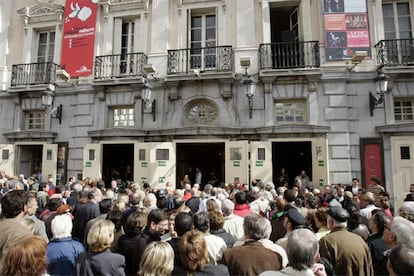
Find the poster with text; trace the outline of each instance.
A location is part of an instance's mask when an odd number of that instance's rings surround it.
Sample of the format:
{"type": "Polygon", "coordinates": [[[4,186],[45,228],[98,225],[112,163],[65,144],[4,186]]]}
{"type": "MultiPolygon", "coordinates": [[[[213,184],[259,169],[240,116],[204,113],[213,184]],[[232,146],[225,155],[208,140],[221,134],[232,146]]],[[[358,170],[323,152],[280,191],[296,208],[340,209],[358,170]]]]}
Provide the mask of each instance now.
{"type": "Polygon", "coordinates": [[[327,60],[341,60],[352,59],[352,57],[356,51],[363,51],[367,52],[367,59],[371,59],[371,54],[370,41],[366,0],[323,0],[324,25],[325,33],[326,57],[327,60]]]}
{"type": "Polygon", "coordinates": [[[66,0],[66,3],[64,15],[64,23],[62,45],[61,67],[65,69],[71,76],[84,76],[91,75],[93,71],[94,48],[97,7],[97,0],[66,0]]]}

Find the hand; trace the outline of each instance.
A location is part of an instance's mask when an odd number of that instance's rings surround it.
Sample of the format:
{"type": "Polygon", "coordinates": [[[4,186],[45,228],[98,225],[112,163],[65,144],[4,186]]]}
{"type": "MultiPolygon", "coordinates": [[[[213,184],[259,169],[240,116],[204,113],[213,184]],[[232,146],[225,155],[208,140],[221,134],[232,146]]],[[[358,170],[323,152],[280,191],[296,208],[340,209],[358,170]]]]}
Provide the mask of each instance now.
{"type": "Polygon", "coordinates": [[[312,270],[315,276],[327,276],[325,269],[325,266],[324,265],[319,263],[315,263],[312,268],[312,270]]]}

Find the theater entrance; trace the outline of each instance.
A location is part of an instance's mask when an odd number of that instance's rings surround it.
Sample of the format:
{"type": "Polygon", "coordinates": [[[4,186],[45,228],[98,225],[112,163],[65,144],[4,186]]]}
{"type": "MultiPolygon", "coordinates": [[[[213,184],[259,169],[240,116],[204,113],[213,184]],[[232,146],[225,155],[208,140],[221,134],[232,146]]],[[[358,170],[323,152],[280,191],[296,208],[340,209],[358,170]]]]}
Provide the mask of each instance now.
{"type": "Polygon", "coordinates": [[[134,180],[134,172],[133,168],[134,160],[134,144],[103,144],[102,159],[102,176],[106,186],[109,187],[111,180],[115,179],[115,180],[119,179],[125,182],[134,180]]]}
{"type": "MultiPolygon", "coordinates": [[[[176,167],[177,165],[176,174],[176,183],[177,187],[180,187],[180,182],[185,175],[188,175],[191,183],[195,183],[198,170],[201,174],[201,187],[210,182],[211,183],[216,186],[220,185],[220,182],[224,182],[225,172],[225,155],[224,157],[225,146],[225,142],[209,143],[199,142],[201,143],[176,143],[176,167]]],[[[199,173],[198,177],[200,177],[199,173]]]]}

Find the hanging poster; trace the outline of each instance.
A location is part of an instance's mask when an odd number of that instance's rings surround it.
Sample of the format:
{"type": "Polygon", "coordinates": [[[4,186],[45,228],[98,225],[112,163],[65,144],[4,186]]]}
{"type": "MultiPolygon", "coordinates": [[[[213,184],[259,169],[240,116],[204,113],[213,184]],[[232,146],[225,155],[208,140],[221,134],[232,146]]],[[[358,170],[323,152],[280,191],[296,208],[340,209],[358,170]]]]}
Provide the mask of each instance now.
{"type": "Polygon", "coordinates": [[[62,46],[61,67],[65,69],[71,76],[84,76],[91,75],[93,71],[94,48],[97,7],[97,0],[66,0],[66,4],[64,14],[64,22],[62,46]]]}
{"type": "Polygon", "coordinates": [[[341,60],[352,59],[352,57],[356,51],[366,51],[368,60],[371,56],[370,41],[366,0],[323,0],[324,28],[325,32],[326,60],[341,60]]]}

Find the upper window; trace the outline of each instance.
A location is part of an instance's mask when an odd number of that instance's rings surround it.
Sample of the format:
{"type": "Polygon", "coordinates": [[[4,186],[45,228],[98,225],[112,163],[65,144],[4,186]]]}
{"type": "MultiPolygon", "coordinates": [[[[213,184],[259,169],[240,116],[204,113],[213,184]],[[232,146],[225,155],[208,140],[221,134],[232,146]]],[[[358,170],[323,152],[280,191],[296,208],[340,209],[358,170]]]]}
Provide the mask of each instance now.
{"type": "Polygon", "coordinates": [[[28,130],[41,130],[45,129],[45,111],[41,110],[32,110],[25,112],[25,129],[28,130]]]}
{"type": "Polygon", "coordinates": [[[394,102],[394,112],[395,120],[398,121],[409,121],[413,120],[414,111],[414,99],[395,99],[394,102]]]}
{"type": "Polygon", "coordinates": [[[134,110],[134,108],[130,107],[114,107],[116,108],[112,108],[110,113],[111,115],[110,126],[113,127],[134,127],[135,123],[134,110]]]}
{"type": "Polygon", "coordinates": [[[275,123],[306,123],[306,102],[303,100],[291,100],[289,101],[275,101],[275,123]]]}
{"type": "Polygon", "coordinates": [[[55,32],[40,32],[39,34],[38,49],[37,58],[37,62],[41,63],[48,62],[53,62],[54,57],[55,37],[55,32]]]}
{"type": "Polygon", "coordinates": [[[393,39],[408,39],[412,37],[411,32],[411,27],[410,8],[408,2],[392,2],[390,3],[385,3],[382,5],[384,26],[385,38],[386,40],[393,39]]]}
{"type": "Polygon", "coordinates": [[[214,69],[216,62],[216,48],[217,44],[216,27],[217,27],[216,20],[216,13],[201,13],[203,14],[193,12],[190,19],[190,37],[191,59],[191,68],[199,68],[203,70],[214,69]]]}

